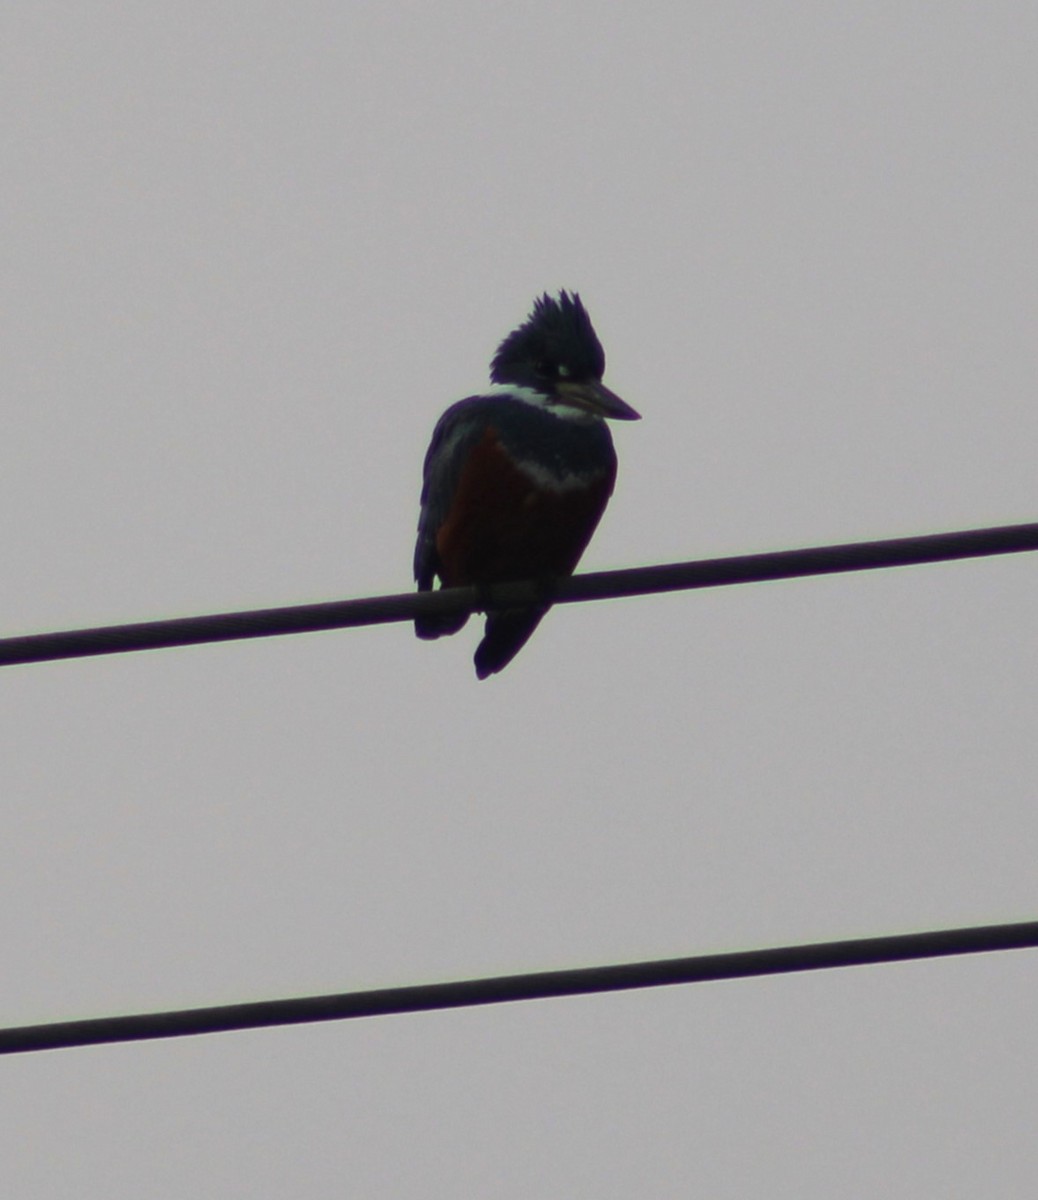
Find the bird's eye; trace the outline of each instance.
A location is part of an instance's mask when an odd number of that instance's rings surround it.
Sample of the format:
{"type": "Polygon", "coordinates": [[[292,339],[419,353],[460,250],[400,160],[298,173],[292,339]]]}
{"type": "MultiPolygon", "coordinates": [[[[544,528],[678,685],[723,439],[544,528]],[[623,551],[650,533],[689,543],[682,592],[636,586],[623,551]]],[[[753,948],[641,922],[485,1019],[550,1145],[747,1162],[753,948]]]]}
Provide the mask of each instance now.
{"type": "Polygon", "coordinates": [[[561,369],[551,360],[543,359],[536,364],[537,373],[543,377],[548,378],[553,378],[561,373],[561,369]]]}

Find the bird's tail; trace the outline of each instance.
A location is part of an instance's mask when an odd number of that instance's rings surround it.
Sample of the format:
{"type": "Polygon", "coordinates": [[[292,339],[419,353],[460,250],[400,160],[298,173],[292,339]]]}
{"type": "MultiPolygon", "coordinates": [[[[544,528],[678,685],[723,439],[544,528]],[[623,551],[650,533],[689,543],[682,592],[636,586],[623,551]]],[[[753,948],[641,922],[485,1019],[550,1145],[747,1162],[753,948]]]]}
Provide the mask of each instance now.
{"type": "Polygon", "coordinates": [[[528,640],[547,611],[549,605],[492,613],[487,616],[484,636],[476,651],[474,659],[477,677],[481,680],[502,670],[515,656],[528,640]]]}

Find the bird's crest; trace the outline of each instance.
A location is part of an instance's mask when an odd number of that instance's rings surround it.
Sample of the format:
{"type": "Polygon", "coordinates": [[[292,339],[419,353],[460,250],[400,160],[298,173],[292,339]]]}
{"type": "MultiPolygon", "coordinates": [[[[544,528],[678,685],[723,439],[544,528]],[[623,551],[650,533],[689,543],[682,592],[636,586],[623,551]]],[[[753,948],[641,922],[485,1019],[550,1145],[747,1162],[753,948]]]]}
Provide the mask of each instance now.
{"type": "Polygon", "coordinates": [[[578,294],[561,290],[556,298],[546,293],[536,300],[528,319],[501,342],[491,364],[491,380],[500,384],[525,382],[531,371],[539,375],[544,363],[564,368],[565,374],[572,379],[601,379],[605,369],[604,351],[578,294]]]}

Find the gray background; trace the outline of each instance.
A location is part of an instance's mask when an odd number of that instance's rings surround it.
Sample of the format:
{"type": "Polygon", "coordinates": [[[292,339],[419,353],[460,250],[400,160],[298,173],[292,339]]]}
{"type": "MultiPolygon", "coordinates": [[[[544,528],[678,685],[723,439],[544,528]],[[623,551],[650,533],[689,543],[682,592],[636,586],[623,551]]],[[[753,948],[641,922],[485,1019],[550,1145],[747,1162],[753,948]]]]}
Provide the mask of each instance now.
{"type": "MultiPolygon", "coordinates": [[[[580,289],[610,356],[606,381],[645,416],[616,430],[622,469],[615,499],[583,564],[594,569],[1035,519],[1038,11],[1031,3],[185,3],[10,3],[2,16],[0,631],[6,634],[407,590],[422,455],[434,420],[449,401],[481,387],[494,346],[544,289],[580,289]]],[[[1035,558],[1025,557],[570,607],[554,612],[505,675],[477,685],[470,661],[476,630],[427,646],[403,626],[9,669],[0,675],[0,1013],[12,1024],[1033,917],[1037,914],[1035,558]]],[[[1032,1195],[1038,1156],[1034,1011],[1038,956],[1017,954],[31,1056],[0,1066],[0,1172],[6,1197],[637,1196],[960,1197],[1032,1195]]]]}

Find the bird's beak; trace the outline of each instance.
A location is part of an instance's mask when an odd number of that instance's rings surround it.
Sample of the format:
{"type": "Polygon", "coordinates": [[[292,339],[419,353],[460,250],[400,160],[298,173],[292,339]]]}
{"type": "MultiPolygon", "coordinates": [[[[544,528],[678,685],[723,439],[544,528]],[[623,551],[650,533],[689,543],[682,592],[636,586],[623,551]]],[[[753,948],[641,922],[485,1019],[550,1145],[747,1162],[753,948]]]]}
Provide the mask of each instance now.
{"type": "Polygon", "coordinates": [[[640,420],[640,414],[599,381],[588,381],[584,382],[561,380],[555,386],[555,392],[564,403],[577,407],[606,418],[621,420],[640,420]]]}

